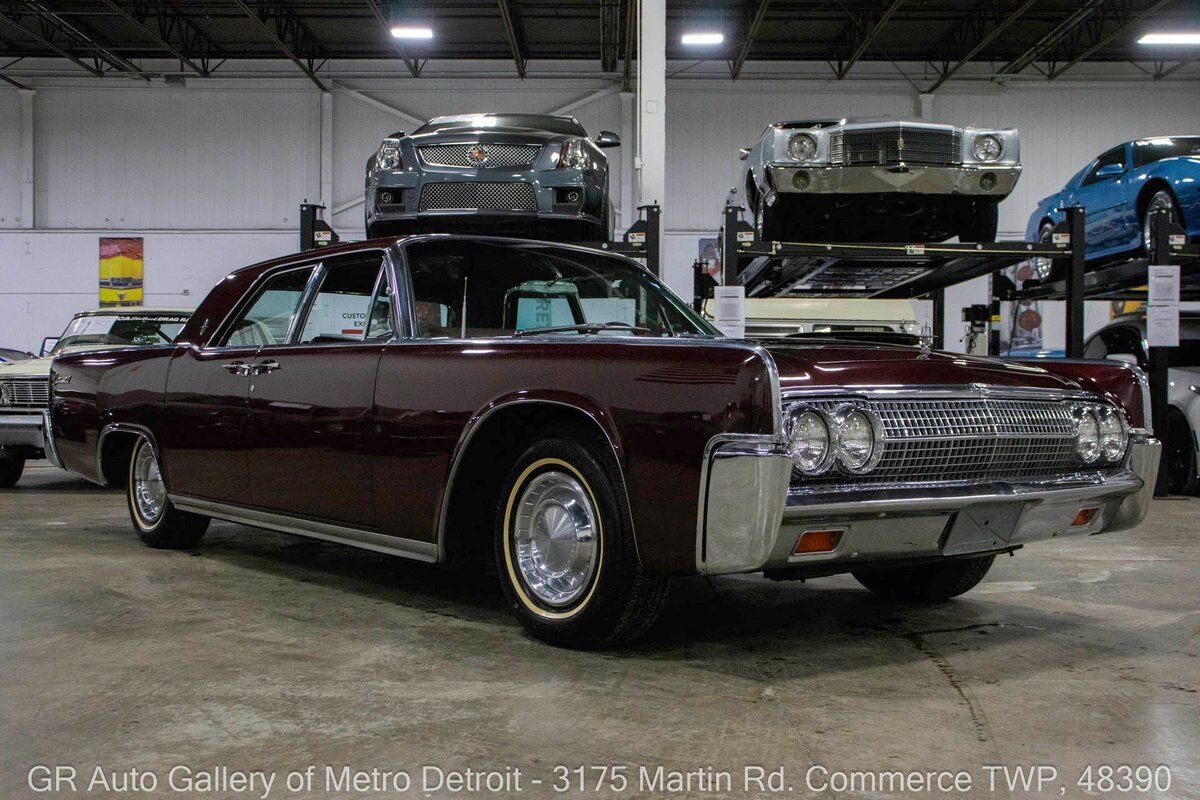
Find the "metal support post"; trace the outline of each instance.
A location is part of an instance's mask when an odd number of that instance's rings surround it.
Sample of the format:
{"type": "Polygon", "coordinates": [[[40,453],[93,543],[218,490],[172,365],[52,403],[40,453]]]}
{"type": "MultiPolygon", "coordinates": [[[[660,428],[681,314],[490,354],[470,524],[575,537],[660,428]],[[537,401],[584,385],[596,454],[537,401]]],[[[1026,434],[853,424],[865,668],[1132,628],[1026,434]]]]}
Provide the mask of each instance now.
{"type": "Polygon", "coordinates": [[[741,215],[741,207],[734,205],[726,205],[724,211],[724,221],[722,231],[721,251],[722,257],[722,284],[727,286],[736,285],[738,281],[738,251],[737,230],[741,215]]]}
{"type": "Polygon", "coordinates": [[[1071,238],[1069,266],[1067,274],[1065,298],[1066,314],[1066,357],[1071,358],[1082,358],[1084,347],[1084,286],[1085,264],[1085,225],[1086,211],[1081,207],[1070,207],[1065,210],[1071,238]]]}
{"type": "Polygon", "coordinates": [[[933,348],[940,350],[945,349],[945,338],[944,334],[945,324],[945,289],[938,289],[931,294],[932,306],[933,348]]]}
{"type": "MultiPolygon", "coordinates": [[[[1160,466],[1155,491],[1156,498],[1168,496],[1170,483],[1169,464],[1170,431],[1169,426],[1169,363],[1170,347],[1150,346],[1148,367],[1152,412],[1152,424],[1155,436],[1162,443],[1160,466]]],[[[1157,259],[1164,264],[1170,261],[1169,230],[1167,214],[1160,214],[1159,225],[1151,224],[1154,238],[1154,252],[1160,254],[1157,259]]]]}

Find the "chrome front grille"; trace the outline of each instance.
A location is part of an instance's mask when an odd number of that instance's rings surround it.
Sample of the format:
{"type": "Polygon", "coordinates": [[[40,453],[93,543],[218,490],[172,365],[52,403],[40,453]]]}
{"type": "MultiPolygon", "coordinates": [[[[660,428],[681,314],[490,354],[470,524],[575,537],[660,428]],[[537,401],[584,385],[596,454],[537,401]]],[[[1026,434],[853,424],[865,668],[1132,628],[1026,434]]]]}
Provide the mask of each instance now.
{"type": "Polygon", "coordinates": [[[831,135],[831,163],[842,165],[935,164],[961,164],[961,132],[918,128],[897,127],[860,130],[835,131],[831,135]]]}
{"type": "MultiPolygon", "coordinates": [[[[972,399],[888,400],[855,400],[855,404],[875,412],[884,428],[883,454],[876,468],[865,476],[851,476],[835,471],[815,479],[796,474],[793,481],[816,485],[848,484],[944,483],[1054,479],[1083,469],[1075,454],[1075,429],[1068,401],[978,398],[972,399]]],[[[817,400],[805,403],[831,412],[845,400],[817,400]]]]}
{"type": "Polygon", "coordinates": [[[49,403],[49,383],[48,378],[30,378],[28,379],[7,379],[0,382],[0,412],[5,408],[31,408],[42,409],[47,407],[49,403]]]}
{"type": "Polygon", "coordinates": [[[504,210],[537,211],[537,204],[533,185],[522,182],[444,182],[423,184],[420,198],[419,211],[444,210],[504,210]]]}
{"type": "Polygon", "coordinates": [[[419,155],[424,164],[439,166],[466,167],[528,167],[532,164],[542,149],[542,145],[493,144],[464,143],[460,144],[429,145],[418,148],[419,155]]]}

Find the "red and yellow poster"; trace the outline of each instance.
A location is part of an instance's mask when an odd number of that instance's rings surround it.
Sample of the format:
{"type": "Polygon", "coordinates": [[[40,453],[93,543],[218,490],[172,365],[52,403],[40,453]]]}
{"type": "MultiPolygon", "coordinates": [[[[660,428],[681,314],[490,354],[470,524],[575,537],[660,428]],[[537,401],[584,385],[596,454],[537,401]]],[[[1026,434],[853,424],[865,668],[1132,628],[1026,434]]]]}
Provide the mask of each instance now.
{"type": "Polygon", "coordinates": [[[103,238],[99,238],[99,307],[139,306],[143,304],[143,238],[103,238]]]}

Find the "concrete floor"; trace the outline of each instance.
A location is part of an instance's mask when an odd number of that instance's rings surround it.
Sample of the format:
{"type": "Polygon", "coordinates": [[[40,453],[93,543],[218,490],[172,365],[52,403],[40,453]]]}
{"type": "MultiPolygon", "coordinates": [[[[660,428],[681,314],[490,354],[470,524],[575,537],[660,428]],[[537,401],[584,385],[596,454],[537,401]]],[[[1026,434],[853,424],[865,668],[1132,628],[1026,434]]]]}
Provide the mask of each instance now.
{"type": "MultiPolygon", "coordinates": [[[[957,602],[917,609],[888,607],[842,576],[806,584],[774,584],[755,577],[681,581],[650,638],[625,652],[590,654],[553,649],[531,640],[507,614],[494,583],[357,550],[218,523],[196,552],[160,552],[143,547],[131,532],[123,497],[36,465],[17,488],[0,495],[0,798],[33,797],[25,778],[32,764],[75,765],[79,792],[39,796],[130,797],[130,793],[85,788],[94,771],[153,770],[159,789],[138,796],[169,796],[167,776],[172,766],[278,771],[270,797],[402,796],[376,791],[285,792],[286,772],[315,765],[319,789],[325,766],[412,771],[419,797],[421,768],[522,770],[521,797],[579,797],[552,792],[555,765],[632,765],[627,797],[669,794],[639,782],[638,766],[684,770],[706,767],[733,772],[732,789],[707,796],[743,796],[743,765],[783,766],[788,797],[881,797],[899,794],[825,790],[808,788],[805,770],[966,770],[973,788],[960,794],[911,792],[910,797],[1084,797],[1075,780],[1089,764],[1169,765],[1174,774],[1170,791],[1117,796],[1200,798],[1200,499],[1157,500],[1148,523],[1135,532],[1043,544],[997,562],[985,583],[957,602]],[[984,765],[1056,767],[1060,777],[1042,793],[991,789],[984,765]]],[[[219,789],[206,797],[261,797],[219,789]]]]}

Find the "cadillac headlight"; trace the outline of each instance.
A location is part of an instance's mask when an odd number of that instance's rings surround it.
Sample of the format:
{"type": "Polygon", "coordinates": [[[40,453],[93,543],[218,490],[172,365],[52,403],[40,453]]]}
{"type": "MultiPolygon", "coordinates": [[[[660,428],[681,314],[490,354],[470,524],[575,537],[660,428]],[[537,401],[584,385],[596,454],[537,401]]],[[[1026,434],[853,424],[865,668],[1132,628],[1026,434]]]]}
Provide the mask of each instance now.
{"type": "Polygon", "coordinates": [[[1101,439],[1100,422],[1095,411],[1085,407],[1077,407],[1074,411],[1076,430],[1076,453],[1083,462],[1087,464],[1095,463],[1101,456],[1101,439]]]}
{"type": "Polygon", "coordinates": [[[807,476],[818,475],[828,470],[832,463],[834,455],[833,428],[830,424],[827,415],[812,409],[794,412],[790,419],[789,440],[789,449],[794,467],[807,476]]]}
{"type": "Polygon", "coordinates": [[[402,162],[399,141],[389,139],[383,141],[376,156],[376,165],[378,169],[393,171],[398,170],[402,168],[402,162]]]}
{"type": "Polygon", "coordinates": [[[1128,435],[1120,413],[1113,408],[1103,408],[1099,416],[1099,427],[1100,447],[1105,461],[1115,462],[1121,459],[1124,455],[1128,440],[1128,435]]]}
{"type": "Polygon", "coordinates": [[[589,165],[589,158],[582,139],[575,138],[564,142],[557,167],[559,169],[586,169],[589,165]]]}
{"type": "Polygon", "coordinates": [[[1003,144],[997,137],[985,134],[976,136],[973,142],[972,149],[974,157],[979,161],[984,162],[992,162],[998,160],[1003,153],[1003,144]]]}
{"type": "Polygon", "coordinates": [[[877,419],[873,420],[874,415],[866,411],[855,409],[839,417],[838,432],[837,458],[842,467],[851,473],[860,474],[871,471],[878,462],[882,454],[882,450],[880,438],[882,431],[877,419]]]}
{"type": "Polygon", "coordinates": [[[810,135],[803,133],[794,134],[789,140],[787,149],[791,158],[801,161],[807,161],[813,159],[816,155],[818,147],[815,139],[810,135]]]}

